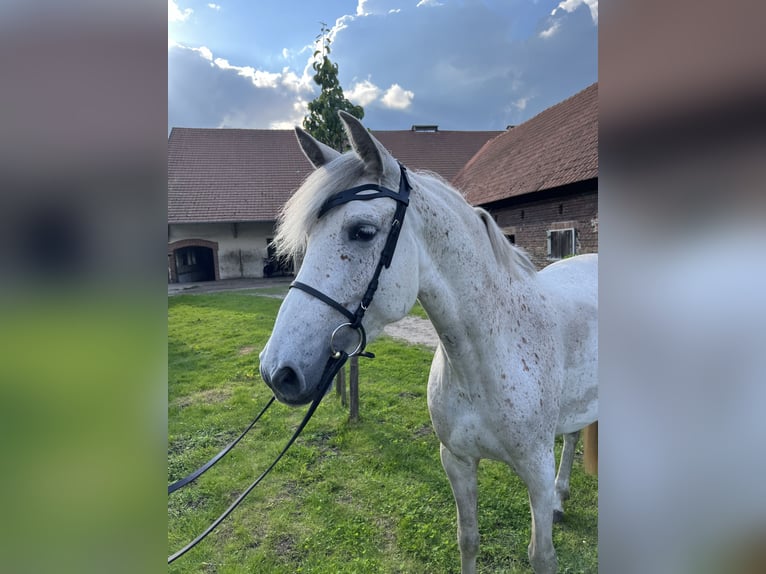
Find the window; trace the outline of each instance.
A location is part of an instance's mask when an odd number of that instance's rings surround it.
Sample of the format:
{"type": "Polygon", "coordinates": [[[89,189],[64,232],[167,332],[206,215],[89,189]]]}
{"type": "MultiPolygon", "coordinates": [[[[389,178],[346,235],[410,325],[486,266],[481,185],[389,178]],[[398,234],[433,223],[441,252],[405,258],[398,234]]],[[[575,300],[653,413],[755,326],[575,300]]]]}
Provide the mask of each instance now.
{"type": "Polygon", "coordinates": [[[576,246],[575,241],[575,229],[572,228],[557,230],[549,230],[547,233],[547,257],[550,259],[562,259],[574,255],[576,246]]]}

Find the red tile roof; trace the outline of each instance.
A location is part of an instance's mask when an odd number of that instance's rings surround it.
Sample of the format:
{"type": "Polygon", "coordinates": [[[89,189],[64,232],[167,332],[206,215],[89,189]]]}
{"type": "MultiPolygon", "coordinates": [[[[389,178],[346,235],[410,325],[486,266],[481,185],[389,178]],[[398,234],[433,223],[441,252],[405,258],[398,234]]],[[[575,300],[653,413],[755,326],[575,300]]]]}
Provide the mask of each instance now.
{"type": "Polygon", "coordinates": [[[598,177],[598,84],[596,83],[491,140],[467,163],[453,181],[472,205],[481,205],[512,197],[598,177]]]}
{"type": "MultiPolygon", "coordinates": [[[[173,128],[168,141],[168,223],[273,221],[284,203],[301,184],[312,168],[302,153],[292,130],[173,128]]],[[[452,131],[422,132],[404,131],[377,131],[373,133],[392,154],[409,168],[434,171],[449,181],[487,141],[502,132],[493,131],[475,132],[452,131]]]]}
{"type": "Polygon", "coordinates": [[[311,165],[301,152],[293,130],[173,128],[168,141],[168,223],[210,222],[274,221],[277,213],[291,193],[299,186],[311,170],[311,165]]]}
{"type": "Polygon", "coordinates": [[[427,170],[437,173],[447,181],[451,181],[463,167],[487,141],[503,133],[502,131],[422,131],[405,130],[401,131],[372,131],[373,135],[405,166],[413,170],[427,170]]]}

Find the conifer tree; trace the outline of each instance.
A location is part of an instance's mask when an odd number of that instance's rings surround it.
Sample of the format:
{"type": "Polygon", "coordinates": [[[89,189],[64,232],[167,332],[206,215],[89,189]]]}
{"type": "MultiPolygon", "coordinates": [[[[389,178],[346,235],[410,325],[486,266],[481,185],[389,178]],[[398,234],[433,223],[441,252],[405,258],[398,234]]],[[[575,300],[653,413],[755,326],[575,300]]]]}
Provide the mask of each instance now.
{"type": "Polygon", "coordinates": [[[316,37],[320,46],[314,53],[315,60],[312,66],[315,72],[313,79],[321,88],[319,96],[308,104],[309,114],[304,118],[303,125],[304,129],[314,137],[329,146],[341,152],[345,151],[348,145],[346,141],[344,130],[338,115],[338,110],[343,110],[360,119],[364,118],[364,111],[362,106],[355,105],[346,99],[338,79],[338,65],[329,59],[331,39],[328,34],[330,30],[325,23],[321,23],[321,33],[316,37]]]}

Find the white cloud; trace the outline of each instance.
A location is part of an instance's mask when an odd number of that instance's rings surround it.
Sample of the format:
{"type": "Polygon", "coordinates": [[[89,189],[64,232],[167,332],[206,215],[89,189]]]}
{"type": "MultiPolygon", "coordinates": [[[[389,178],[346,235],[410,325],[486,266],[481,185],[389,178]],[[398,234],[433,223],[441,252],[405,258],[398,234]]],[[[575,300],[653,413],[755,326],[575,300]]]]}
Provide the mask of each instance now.
{"type": "Polygon", "coordinates": [[[314,90],[311,78],[306,75],[300,77],[294,72],[287,67],[282,69],[281,80],[281,85],[296,93],[301,92],[313,92],[314,90]]]}
{"type": "Polygon", "coordinates": [[[308,115],[308,101],[304,100],[297,100],[292,107],[292,115],[290,118],[283,120],[278,120],[272,121],[269,125],[269,129],[292,129],[296,126],[302,125],[303,120],[306,115],[308,115]]]}
{"type": "Polygon", "coordinates": [[[375,14],[382,14],[386,12],[385,8],[380,4],[386,3],[379,0],[358,0],[356,11],[356,16],[369,16],[375,14]]]}
{"type": "Polygon", "coordinates": [[[420,0],[416,6],[417,7],[431,7],[442,6],[445,5],[437,0],[420,0]]]}
{"type": "Polygon", "coordinates": [[[362,106],[366,106],[376,100],[380,95],[381,89],[368,79],[353,85],[351,89],[345,92],[345,96],[354,103],[362,106]]]}
{"type": "Polygon", "coordinates": [[[207,6],[211,9],[218,11],[220,11],[221,7],[219,4],[213,3],[208,3],[207,6]]]}
{"type": "Polygon", "coordinates": [[[398,84],[394,83],[386,92],[381,100],[385,107],[400,110],[407,109],[411,104],[415,94],[409,90],[405,90],[398,84]]]}
{"type": "Polygon", "coordinates": [[[218,57],[207,47],[194,48],[176,44],[168,49],[168,126],[259,128],[290,128],[301,123],[306,113],[308,101],[314,98],[316,90],[309,79],[300,77],[287,67],[278,72],[235,65],[226,59],[218,57]]]}
{"type": "Polygon", "coordinates": [[[218,67],[225,70],[235,70],[239,75],[250,79],[255,86],[259,88],[274,88],[280,83],[281,73],[274,73],[258,70],[250,66],[235,66],[230,64],[226,59],[220,58],[216,58],[213,63],[218,67]]]}
{"type": "Polygon", "coordinates": [[[193,12],[192,8],[187,8],[182,11],[178,5],[174,0],[168,0],[168,22],[178,22],[187,20],[188,18],[193,12]]]}
{"type": "Polygon", "coordinates": [[[554,16],[557,10],[561,9],[569,13],[571,13],[581,5],[585,4],[589,8],[593,22],[597,25],[598,23],[598,0],[564,0],[550,13],[554,16]]]}
{"type": "Polygon", "coordinates": [[[524,111],[530,99],[530,97],[522,97],[512,102],[512,106],[518,110],[520,111],[524,111]]]}
{"type": "Polygon", "coordinates": [[[210,49],[205,46],[202,46],[197,49],[194,49],[199,52],[201,56],[207,60],[212,62],[213,60],[212,53],[210,49]]]}
{"type": "Polygon", "coordinates": [[[540,32],[539,36],[542,38],[549,38],[555,34],[560,28],[561,21],[555,20],[550,27],[540,32]]]}

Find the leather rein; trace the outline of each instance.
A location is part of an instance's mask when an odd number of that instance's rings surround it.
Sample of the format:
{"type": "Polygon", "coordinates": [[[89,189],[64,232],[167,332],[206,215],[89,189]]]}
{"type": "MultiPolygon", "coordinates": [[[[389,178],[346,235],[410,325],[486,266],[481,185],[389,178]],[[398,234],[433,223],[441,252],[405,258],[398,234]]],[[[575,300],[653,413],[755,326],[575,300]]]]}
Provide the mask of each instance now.
{"type": "MultiPolygon", "coordinates": [[[[318,219],[333,208],[351,201],[366,200],[388,197],[398,202],[388,236],[372,278],[363,297],[355,311],[351,311],[319,290],[295,280],[290,286],[310,294],[343,314],[348,320],[333,331],[330,341],[331,354],[325,366],[315,397],[301,422],[283,449],[261,475],[204,531],[193,540],[168,558],[168,565],[193,548],[217,527],[271,471],[291,446],[308,423],[331,384],[333,379],[350,356],[375,357],[372,353],[364,352],[367,342],[366,334],[362,321],[378,287],[379,278],[383,269],[390,266],[408,205],[411,188],[404,165],[400,165],[400,180],[398,192],[376,184],[365,184],[342,191],[330,197],[322,206],[318,215],[318,219]],[[344,327],[356,330],[359,336],[359,343],[351,353],[335,348],[334,338],[344,327]]],[[[265,406],[245,430],[233,441],[206,463],[192,473],[168,486],[169,495],[194,481],[227,454],[249,431],[274,402],[276,397],[272,396],[265,406]]]]}

